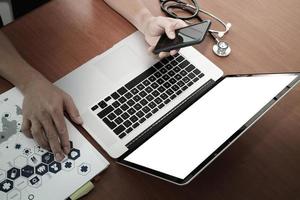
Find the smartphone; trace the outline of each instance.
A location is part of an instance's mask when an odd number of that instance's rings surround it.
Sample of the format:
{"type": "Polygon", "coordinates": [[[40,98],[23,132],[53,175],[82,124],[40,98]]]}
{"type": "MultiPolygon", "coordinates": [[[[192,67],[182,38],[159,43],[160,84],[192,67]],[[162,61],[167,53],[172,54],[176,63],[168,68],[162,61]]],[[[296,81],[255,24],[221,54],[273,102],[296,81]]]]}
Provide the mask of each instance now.
{"type": "Polygon", "coordinates": [[[203,41],[209,29],[211,24],[211,20],[205,20],[201,22],[190,26],[175,30],[175,39],[169,39],[166,34],[163,34],[160,38],[158,42],[153,51],[153,53],[157,54],[161,52],[167,52],[171,50],[178,49],[184,47],[189,46],[200,43],[203,41]]]}

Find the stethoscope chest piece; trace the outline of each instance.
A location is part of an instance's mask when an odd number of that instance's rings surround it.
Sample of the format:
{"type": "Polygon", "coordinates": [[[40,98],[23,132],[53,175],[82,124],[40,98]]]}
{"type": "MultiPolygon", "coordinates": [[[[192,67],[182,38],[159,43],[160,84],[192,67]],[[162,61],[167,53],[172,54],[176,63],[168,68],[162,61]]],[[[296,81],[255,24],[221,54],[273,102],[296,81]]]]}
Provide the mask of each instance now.
{"type": "Polygon", "coordinates": [[[213,47],[213,51],[217,56],[224,57],[228,56],[231,52],[231,48],[230,48],[229,44],[223,41],[220,41],[216,43],[213,47]]]}

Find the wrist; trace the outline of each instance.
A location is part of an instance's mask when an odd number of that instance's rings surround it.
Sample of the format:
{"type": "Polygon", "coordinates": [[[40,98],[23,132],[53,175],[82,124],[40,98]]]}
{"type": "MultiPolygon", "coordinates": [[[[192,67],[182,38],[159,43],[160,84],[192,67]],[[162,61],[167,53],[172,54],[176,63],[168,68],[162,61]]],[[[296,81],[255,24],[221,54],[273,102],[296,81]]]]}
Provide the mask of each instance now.
{"type": "Polygon", "coordinates": [[[148,9],[142,9],[136,16],[137,22],[136,26],[138,30],[144,34],[145,34],[147,27],[147,26],[149,22],[154,16],[150,13],[148,9]]]}
{"type": "Polygon", "coordinates": [[[31,92],[31,88],[38,86],[39,86],[45,83],[49,83],[49,81],[38,72],[32,72],[32,73],[25,76],[20,80],[19,81],[16,85],[16,86],[25,96],[30,90],[31,92]]]}

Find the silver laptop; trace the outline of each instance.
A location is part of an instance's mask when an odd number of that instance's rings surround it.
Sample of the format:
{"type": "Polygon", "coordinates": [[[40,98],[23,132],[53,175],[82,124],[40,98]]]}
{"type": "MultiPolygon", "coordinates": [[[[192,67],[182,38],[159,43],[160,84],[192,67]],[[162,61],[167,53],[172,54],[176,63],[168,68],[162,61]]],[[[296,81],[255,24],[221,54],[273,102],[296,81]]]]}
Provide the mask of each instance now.
{"type": "Polygon", "coordinates": [[[57,85],[62,88],[72,96],[84,121],[83,126],[111,157],[115,158],[120,163],[166,180],[179,184],[186,184],[216,157],[270,107],[273,103],[272,98],[281,96],[299,80],[299,74],[295,73],[291,74],[263,75],[252,76],[248,75],[223,77],[223,71],[192,47],[182,48],[178,54],[159,60],[147,51],[148,48],[144,41],[143,35],[137,32],[123,40],[101,55],[96,57],[58,81],[57,85]]]}

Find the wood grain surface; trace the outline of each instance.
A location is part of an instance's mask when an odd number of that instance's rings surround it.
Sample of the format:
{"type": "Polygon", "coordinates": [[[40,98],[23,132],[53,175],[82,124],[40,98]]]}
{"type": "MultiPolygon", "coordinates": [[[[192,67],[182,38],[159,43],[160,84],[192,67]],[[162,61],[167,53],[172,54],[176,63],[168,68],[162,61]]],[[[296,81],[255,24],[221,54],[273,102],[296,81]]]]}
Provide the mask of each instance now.
{"type": "MultiPolygon", "coordinates": [[[[138,172],[116,164],[82,128],[78,128],[89,140],[111,163],[110,167],[100,175],[95,189],[83,199],[89,200],[146,199],[244,199],[282,199],[287,200],[300,199],[300,87],[298,86],[264,116],[240,138],[187,186],[178,186],[138,172]]],[[[23,17],[2,29],[25,59],[50,80],[54,81],[70,72],[90,59],[108,49],[114,44],[135,31],[134,27],[100,0],[54,0],[49,3],[23,17]]],[[[232,23],[232,28],[225,38],[231,44],[232,54],[226,58],[219,58],[212,53],[213,40],[208,37],[202,44],[195,46],[198,50],[220,67],[226,74],[237,73],[300,71],[300,4],[299,0],[288,0],[284,1],[274,0],[246,0],[242,1],[234,0],[211,0],[207,1],[199,1],[201,7],[232,23]]],[[[159,7],[158,0],[144,0],[147,6],[157,15],[161,14],[159,7]]],[[[0,79],[0,93],[12,87],[7,81],[0,79]]]]}

